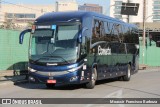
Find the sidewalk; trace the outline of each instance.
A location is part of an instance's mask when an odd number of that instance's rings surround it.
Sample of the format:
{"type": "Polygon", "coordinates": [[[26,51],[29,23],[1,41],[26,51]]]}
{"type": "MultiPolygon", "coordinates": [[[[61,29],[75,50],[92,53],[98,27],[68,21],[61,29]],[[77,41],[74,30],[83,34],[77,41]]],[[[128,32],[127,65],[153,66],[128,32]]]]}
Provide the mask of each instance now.
{"type": "Polygon", "coordinates": [[[14,71],[12,70],[3,70],[5,71],[0,71],[0,86],[3,85],[15,85],[20,83],[24,83],[27,82],[26,75],[14,75],[14,71]]]}

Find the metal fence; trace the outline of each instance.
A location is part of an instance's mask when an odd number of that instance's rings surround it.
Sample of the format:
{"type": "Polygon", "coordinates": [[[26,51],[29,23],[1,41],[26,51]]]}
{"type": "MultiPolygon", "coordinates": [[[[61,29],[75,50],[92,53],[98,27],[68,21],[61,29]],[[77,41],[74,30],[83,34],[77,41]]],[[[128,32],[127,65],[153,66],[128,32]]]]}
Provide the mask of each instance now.
{"type": "Polygon", "coordinates": [[[19,37],[20,31],[12,30],[10,30],[0,29],[0,70],[7,70],[18,69],[22,69],[20,70],[26,69],[27,65],[28,55],[29,36],[29,34],[26,35],[24,40],[24,44],[22,45],[19,44],[19,37]]]}

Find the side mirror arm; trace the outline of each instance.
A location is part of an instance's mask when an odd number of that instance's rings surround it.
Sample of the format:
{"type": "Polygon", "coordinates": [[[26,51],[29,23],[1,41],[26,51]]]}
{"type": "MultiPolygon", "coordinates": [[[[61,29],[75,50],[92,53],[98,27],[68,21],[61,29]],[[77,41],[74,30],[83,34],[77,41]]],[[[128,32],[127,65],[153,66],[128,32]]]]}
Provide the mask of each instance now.
{"type": "Polygon", "coordinates": [[[82,36],[85,31],[89,29],[87,27],[83,27],[80,33],[79,32],[78,42],[81,43],[82,41],[82,36]]]}
{"type": "Polygon", "coordinates": [[[32,29],[27,29],[23,31],[22,31],[19,36],[19,44],[23,44],[23,39],[25,34],[32,31],[30,30],[32,29]]]}

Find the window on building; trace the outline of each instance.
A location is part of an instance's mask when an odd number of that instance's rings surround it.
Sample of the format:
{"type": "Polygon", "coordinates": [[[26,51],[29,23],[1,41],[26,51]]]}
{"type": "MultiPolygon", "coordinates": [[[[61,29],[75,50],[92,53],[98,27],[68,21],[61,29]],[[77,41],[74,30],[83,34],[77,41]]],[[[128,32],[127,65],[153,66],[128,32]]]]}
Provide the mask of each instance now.
{"type": "Polygon", "coordinates": [[[25,14],[25,18],[35,18],[37,16],[34,14],[25,14]]]}
{"type": "Polygon", "coordinates": [[[115,10],[115,13],[113,14],[120,14],[121,12],[121,10],[115,10]]]}
{"type": "Polygon", "coordinates": [[[8,18],[13,18],[13,13],[7,13],[6,16],[8,18]]]}
{"type": "Polygon", "coordinates": [[[153,9],[160,9],[160,6],[154,6],[153,9]]]}
{"type": "Polygon", "coordinates": [[[153,14],[158,15],[160,15],[160,11],[153,11],[153,14]]]}
{"type": "Polygon", "coordinates": [[[114,17],[118,19],[122,19],[122,15],[114,15],[114,17]]]}
{"type": "Polygon", "coordinates": [[[154,19],[160,19],[160,16],[158,16],[154,15],[153,18],[154,19]]]}
{"type": "Polygon", "coordinates": [[[15,18],[25,18],[25,14],[14,14],[15,18]]]}
{"type": "Polygon", "coordinates": [[[115,1],[115,5],[122,5],[122,1],[115,1]]]}
{"type": "Polygon", "coordinates": [[[160,22],[160,18],[159,20],[154,20],[153,18],[153,22],[160,22]]]}
{"type": "Polygon", "coordinates": [[[154,1],[154,5],[160,4],[160,1],[154,1]]]}
{"type": "Polygon", "coordinates": [[[115,6],[115,9],[121,9],[121,6],[115,6]]]}
{"type": "Polygon", "coordinates": [[[6,17],[7,15],[7,18],[15,18],[19,19],[24,18],[36,18],[36,15],[35,14],[25,13],[7,13],[6,17]]]}

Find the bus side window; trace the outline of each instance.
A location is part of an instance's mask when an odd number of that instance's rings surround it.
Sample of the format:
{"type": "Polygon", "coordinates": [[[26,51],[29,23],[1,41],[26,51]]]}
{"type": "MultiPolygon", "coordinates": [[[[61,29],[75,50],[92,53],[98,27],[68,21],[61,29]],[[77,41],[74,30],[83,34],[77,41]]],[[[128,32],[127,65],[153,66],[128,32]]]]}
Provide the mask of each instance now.
{"type": "Polygon", "coordinates": [[[104,21],[99,20],[95,19],[97,20],[94,20],[94,24],[92,30],[93,35],[92,38],[92,43],[94,43],[100,40],[104,41],[105,35],[105,28],[104,21]]]}
{"type": "Polygon", "coordinates": [[[104,22],[104,27],[105,25],[104,29],[105,27],[105,36],[110,35],[111,29],[108,22],[104,22]]]}
{"type": "Polygon", "coordinates": [[[81,49],[81,55],[85,55],[86,54],[87,46],[86,41],[87,41],[85,36],[82,36],[82,40],[81,49]]]}
{"type": "Polygon", "coordinates": [[[105,35],[105,29],[104,22],[102,21],[100,21],[100,27],[99,25],[100,29],[100,37],[102,37],[102,39],[105,35]]]}
{"type": "Polygon", "coordinates": [[[99,20],[94,20],[93,34],[93,36],[97,37],[95,38],[99,38],[103,36],[104,36],[105,31],[104,26],[104,22],[99,20]]]}
{"type": "Polygon", "coordinates": [[[100,31],[99,24],[99,20],[94,20],[94,24],[92,30],[93,35],[92,36],[92,43],[94,43],[98,41],[100,36],[100,31]]]}
{"type": "Polygon", "coordinates": [[[99,35],[100,31],[99,30],[99,24],[98,20],[94,20],[94,25],[92,30],[93,32],[93,37],[95,38],[99,37],[100,33],[99,35]]]}
{"type": "Polygon", "coordinates": [[[129,37],[130,34],[129,27],[125,26],[124,29],[125,27],[124,32],[124,43],[130,43],[129,40],[130,35],[129,37]]]}
{"type": "Polygon", "coordinates": [[[103,39],[104,37],[104,41],[110,42],[111,38],[110,40],[111,37],[110,32],[111,34],[111,29],[109,25],[109,22],[106,22],[105,20],[104,25],[104,33],[103,37],[104,35],[103,39]]]}

